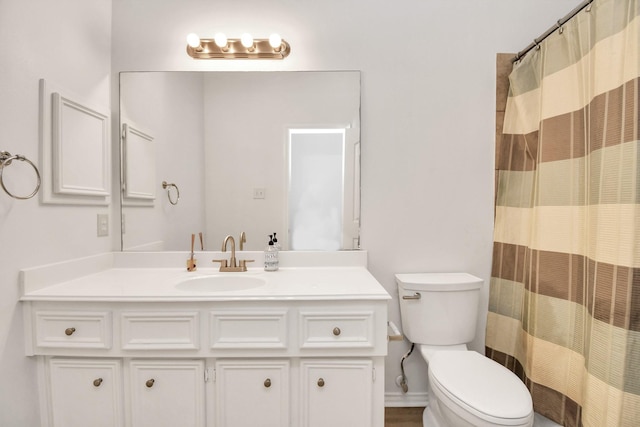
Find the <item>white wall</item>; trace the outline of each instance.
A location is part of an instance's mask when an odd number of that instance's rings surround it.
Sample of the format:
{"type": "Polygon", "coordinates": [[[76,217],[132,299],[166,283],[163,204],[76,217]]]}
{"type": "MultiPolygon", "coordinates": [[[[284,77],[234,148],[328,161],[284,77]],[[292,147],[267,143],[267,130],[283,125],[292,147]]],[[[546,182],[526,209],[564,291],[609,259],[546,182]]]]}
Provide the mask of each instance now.
{"type": "MultiPolygon", "coordinates": [[[[241,8],[235,0],[224,0],[213,3],[200,1],[114,0],[113,70],[286,70],[357,69],[362,71],[362,247],[369,251],[369,269],[395,298],[389,305],[390,319],[400,322],[393,273],[423,271],[465,271],[486,279],[482,303],[487,304],[492,247],[495,85],[495,53],[519,51],[577,5],[580,0],[365,0],[279,1],[243,0],[241,8]],[[292,54],[283,61],[194,61],[185,52],[185,36],[191,31],[210,38],[216,30],[237,37],[246,30],[263,37],[276,30],[291,44],[292,54]]],[[[391,342],[387,362],[387,393],[400,392],[394,383],[407,345],[391,342]]],[[[411,392],[423,392],[426,372],[418,354],[405,363],[411,392]]],[[[483,351],[486,309],[481,312],[474,349],[483,351]]]]}
{"type": "MultiPolygon", "coordinates": [[[[38,79],[44,78],[96,104],[110,107],[111,3],[103,0],[61,0],[53,2],[46,0],[13,1],[0,0],[0,150],[23,154],[39,165],[38,134],[38,79]]],[[[97,237],[97,213],[110,213],[109,207],[42,206],[37,197],[24,201],[12,199],[0,190],[0,425],[4,427],[31,427],[39,424],[38,399],[35,362],[24,355],[22,311],[19,301],[18,272],[22,268],[109,251],[114,247],[112,237],[97,237]]],[[[22,177],[15,171],[14,180],[31,179],[30,171],[21,169],[22,177]]],[[[13,165],[4,170],[6,174],[13,173],[13,165]]]]}

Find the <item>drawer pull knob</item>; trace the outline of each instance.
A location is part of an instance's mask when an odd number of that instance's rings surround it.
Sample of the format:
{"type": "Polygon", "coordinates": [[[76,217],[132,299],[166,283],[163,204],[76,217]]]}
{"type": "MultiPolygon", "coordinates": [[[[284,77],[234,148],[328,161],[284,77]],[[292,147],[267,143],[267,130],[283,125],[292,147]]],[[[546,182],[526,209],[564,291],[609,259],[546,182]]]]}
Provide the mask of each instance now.
{"type": "Polygon", "coordinates": [[[323,387],[325,384],[325,382],[323,378],[319,378],[317,382],[317,384],[319,387],[323,387]]]}
{"type": "Polygon", "coordinates": [[[98,378],[93,381],[93,385],[96,387],[99,387],[103,381],[103,379],[102,378],[98,378]]]}
{"type": "Polygon", "coordinates": [[[268,377],[266,380],[265,378],[264,385],[267,389],[268,388],[271,386],[271,381],[268,377]]]}
{"type": "Polygon", "coordinates": [[[333,333],[335,336],[339,336],[341,333],[341,332],[340,328],[336,327],[334,327],[333,332],[333,333]]]}
{"type": "Polygon", "coordinates": [[[149,388],[153,387],[153,386],[155,382],[155,380],[154,379],[150,379],[146,381],[145,385],[149,388]]]}
{"type": "Polygon", "coordinates": [[[76,329],[72,327],[70,328],[65,329],[65,333],[67,336],[71,336],[76,330],[76,329]]]}

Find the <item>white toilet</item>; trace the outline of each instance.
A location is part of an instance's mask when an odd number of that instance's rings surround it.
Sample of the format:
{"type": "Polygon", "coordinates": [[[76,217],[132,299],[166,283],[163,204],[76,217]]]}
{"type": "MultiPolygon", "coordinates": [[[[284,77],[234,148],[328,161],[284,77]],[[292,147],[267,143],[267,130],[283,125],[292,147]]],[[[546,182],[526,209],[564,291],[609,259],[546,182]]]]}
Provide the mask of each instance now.
{"type": "Polygon", "coordinates": [[[531,396],[522,381],[508,369],[477,352],[468,350],[466,344],[474,339],[482,280],[466,273],[419,273],[415,274],[396,274],[398,288],[403,331],[408,340],[416,345],[428,365],[428,404],[423,415],[423,425],[427,427],[498,426],[533,426],[534,414],[531,396]]]}

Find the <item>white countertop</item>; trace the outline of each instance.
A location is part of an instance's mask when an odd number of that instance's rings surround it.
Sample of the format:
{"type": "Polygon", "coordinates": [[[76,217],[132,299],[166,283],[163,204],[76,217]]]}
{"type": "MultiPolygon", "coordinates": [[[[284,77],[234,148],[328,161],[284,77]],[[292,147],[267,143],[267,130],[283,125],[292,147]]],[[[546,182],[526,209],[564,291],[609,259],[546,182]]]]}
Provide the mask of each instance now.
{"type": "Polygon", "coordinates": [[[129,262],[108,260],[98,257],[89,258],[30,269],[22,273],[23,301],[202,301],[263,300],[387,300],[391,298],[382,286],[363,265],[282,267],[276,272],[266,272],[259,268],[249,268],[248,272],[234,273],[221,273],[215,268],[199,268],[194,272],[189,272],[184,268],[173,268],[155,267],[148,263],[142,268],[129,267],[129,262]],[[263,279],[265,284],[248,289],[235,289],[216,291],[180,288],[175,286],[184,280],[205,276],[253,277],[263,279]],[[84,266],[84,271],[74,275],[71,271],[79,265],[84,266]],[[86,266],[95,263],[95,268],[86,266]]]}

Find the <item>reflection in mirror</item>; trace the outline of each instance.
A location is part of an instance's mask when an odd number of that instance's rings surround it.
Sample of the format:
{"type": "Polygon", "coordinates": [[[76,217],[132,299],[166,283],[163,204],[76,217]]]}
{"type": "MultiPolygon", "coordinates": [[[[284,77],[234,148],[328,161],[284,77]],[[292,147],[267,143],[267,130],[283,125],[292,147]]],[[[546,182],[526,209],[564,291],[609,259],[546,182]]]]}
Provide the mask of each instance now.
{"type": "Polygon", "coordinates": [[[359,221],[360,73],[356,71],[332,72],[133,72],[120,74],[121,126],[130,122],[154,137],[155,168],[126,165],[129,174],[138,170],[153,171],[152,181],[156,187],[155,198],[140,202],[126,195],[126,183],[123,181],[122,250],[188,250],[192,233],[204,232],[206,250],[218,250],[226,234],[238,237],[243,230],[247,236],[246,250],[263,250],[270,234],[276,232],[284,250],[334,250],[358,248],[359,221]],[[298,139],[321,138],[331,136],[327,145],[300,152],[290,151],[298,139]],[[172,206],[161,187],[162,181],[175,183],[180,189],[180,202],[172,206]],[[330,211],[320,197],[325,195],[316,187],[321,182],[332,182],[335,203],[330,211]],[[302,200],[308,201],[303,212],[293,208],[302,200]],[[306,172],[305,181],[299,182],[296,177],[300,171],[306,172]],[[297,156],[307,163],[304,167],[297,164],[297,156]]]}

